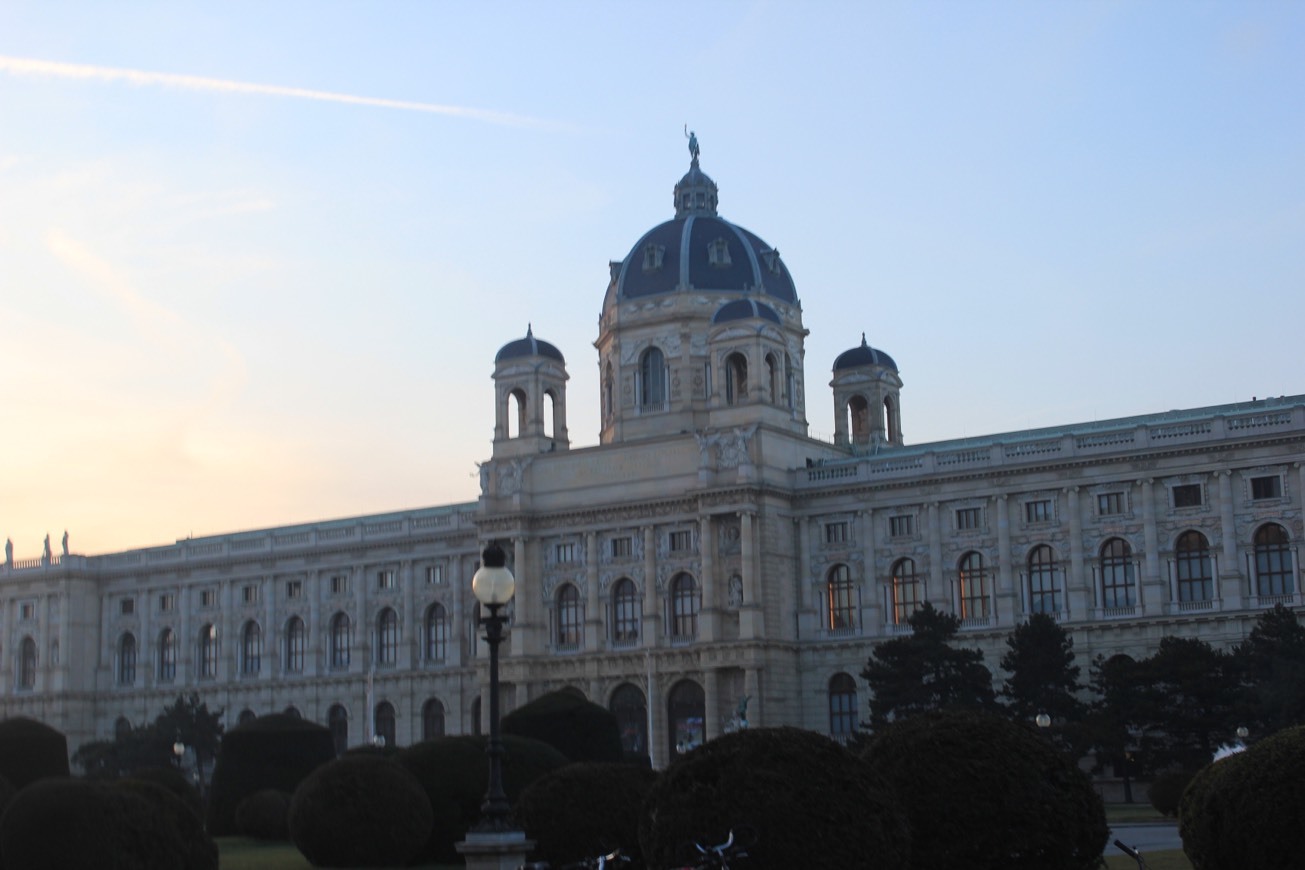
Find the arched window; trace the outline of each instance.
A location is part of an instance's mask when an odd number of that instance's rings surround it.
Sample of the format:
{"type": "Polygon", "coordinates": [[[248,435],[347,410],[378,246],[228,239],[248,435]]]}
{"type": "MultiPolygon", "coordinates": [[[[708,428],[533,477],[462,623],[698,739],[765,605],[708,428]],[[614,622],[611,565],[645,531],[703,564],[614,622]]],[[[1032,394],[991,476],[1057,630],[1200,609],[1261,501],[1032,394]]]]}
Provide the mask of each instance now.
{"type": "Polygon", "coordinates": [[[302,619],[297,616],[292,616],[286,624],[285,635],[285,662],[286,671],[290,673],[302,673],[304,669],[306,634],[305,624],[302,619]]]}
{"type": "Polygon", "coordinates": [[[897,625],[906,625],[911,615],[921,607],[921,585],[917,575],[914,559],[904,558],[893,564],[891,579],[891,590],[893,623],[897,625]]]}
{"type": "Polygon", "coordinates": [[[648,721],[646,701],[643,692],[634,685],[627,683],[618,687],[611,696],[610,709],[617,721],[623,749],[626,753],[641,756],[648,754],[647,729],[648,721]]]}
{"type": "Polygon", "coordinates": [[[555,599],[554,629],[556,646],[567,650],[577,648],[582,642],[582,619],[579,590],[573,584],[565,583],[558,589],[555,599]]]}
{"type": "Polygon", "coordinates": [[[1055,615],[1060,612],[1060,598],[1056,576],[1058,567],[1054,552],[1049,545],[1038,545],[1031,552],[1028,558],[1028,596],[1029,612],[1055,615]]]}
{"type": "Polygon", "coordinates": [[[284,713],[292,719],[302,719],[302,715],[298,708],[294,706],[289,706],[285,708],[284,713]]]}
{"type": "Polygon", "coordinates": [[[332,669],[344,669],[349,667],[351,655],[350,620],[344,612],[338,612],[333,617],[330,624],[330,664],[332,669]]]}
{"type": "Polygon", "coordinates": [[[847,564],[837,564],[828,572],[826,588],[826,627],[831,631],[846,631],[855,629],[857,624],[856,614],[857,608],[856,589],[847,564]]]}
{"type": "Polygon", "coordinates": [[[133,685],[136,677],[137,651],[137,644],[134,635],[126,632],[120,639],[118,649],[118,685],[133,685]]]}
{"type": "Polygon", "coordinates": [[[378,745],[386,747],[396,747],[396,716],[394,706],[387,701],[382,701],[375,707],[374,722],[374,736],[379,738],[378,745]]]}
{"type": "Polygon", "coordinates": [[[899,434],[897,430],[897,417],[894,406],[893,398],[890,396],[884,398],[883,406],[884,420],[884,429],[888,443],[896,443],[899,439],[899,434]]]}
{"type": "Polygon", "coordinates": [[[391,608],[382,609],[377,619],[377,641],[376,660],[379,665],[390,666],[396,664],[399,641],[398,621],[396,612],[391,608]]]}
{"type": "Polygon", "coordinates": [[[507,432],[508,438],[517,438],[525,433],[527,422],[527,397],[525,391],[519,388],[511,391],[508,396],[507,432]]]}
{"type": "Polygon", "coordinates": [[[683,640],[695,638],[697,634],[697,624],[700,605],[700,596],[697,582],[690,574],[680,573],[673,578],[671,585],[671,637],[683,640]]]}
{"type": "Polygon", "coordinates": [[[328,727],[331,733],[337,757],[344,754],[348,747],[348,713],[342,705],[336,704],[331,707],[328,712],[328,727]]]}
{"type": "Polygon", "coordinates": [[[23,689],[31,689],[35,687],[37,666],[37,647],[35,641],[30,637],[24,637],[20,645],[19,659],[18,688],[23,689]]]}
{"type": "Polygon", "coordinates": [[[1122,538],[1111,538],[1103,544],[1100,551],[1099,566],[1101,581],[1102,608],[1124,608],[1133,607],[1136,602],[1134,588],[1134,569],[1129,545],[1122,538]]]}
{"type": "Polygon", "coordinates": [[[791,409],[795,407],[795,389],[796,377],[790,355],[786,352],[784,356],[785,388],[785,401],[787,406],[791,409]]]}
{"type": "Polygon", "coordinates": [[[614,415],[615,411],[614,406],[614,379],[610,362],[604,366],[604,370],[602,390],[604,419],[611,419],[614,415]]]}
{"type": "Polygon", "coordinates": [[[958,592],[961,619],[987,619],[990,614],[990,603],[987,574],[984,569],[982,555],[974,550],[963,555],[958,565],[958,592]]]}
{"type": "Polygon", "coordinates": [[[665,357],[659,348],[653,347],[646,350],[640,358],[638,393],[640,406],[644,410],[658,410],[663,408],[667,402],[665,357]]]}
{"type": "Polygon", "coordinates": [[[261,669],[262,635],[260,625],[251,619],[242,627],[241,646],[241,675],[250,676],[257,675],[261,669]]]}
{"type": "Polygon", "coordinates": [[[867,400],[859,394],[850,397],[847,402],[848,430],[851,443],[858,444],[869,443],[870,435],[869,406],[867,400]]]}
{"type": "Polygon", "coordinates": [[[641,617],[641,602],[637,588],[630,578],[621,578],[612,588],[612,633],[611,638],[614,644],[634,644],[639,636],[639,625],[641,617]]]}
{"type": "Polygon", "coordinates": [[[765,358],[767,380],[770,396],[770,402],[773,404],[780,404],[782,400],[780,374],[778,364],[774,354],[767,354],[765,358]]]}
{"type": "Polygon", "coordinates": [[[422,739],[428,741],[445,735],[445,707],[438,699],[432,698],[425,702],[422,709],[422,739]]]}
{"type": "Polygon", "coordinates": [[[424,622],[425,645],[425,656],[427,661],[436,662],[441,662],[446,659],[447,651],[447,612],[443,605],[436,601],[427,609],[424,622]]]}
{"type": "Polygon", "coordinates": [[[255,720],[258,716],[251,710],[246,708],[242,710],[238,716],[237,723],[239,725],[245,725],[255,720]]]}
{"type": "Polygon", "coordinates": [[[838,673],[830,679],[828,690],[829,710],[829,733],[833,739],[844,742],[856,732],[858,715],[857,689],[854,679],[846,673],[838,673]]]}
{"type": "Polygon", "coordinates": [[[133,730],[129,720],[125,716],[120,716],[115,720],[114,727],[114,734],[115,742],[121,743],[129,739],[133,730]]]}
{"type": "Polygon", "coordinates": [[[198,641],[198,674],[201,679],[214,679],[217,675],[218,647],[218,635],[216,626],[209,624],[205,624],[200,629],[198,641]]]}
{"type": "Polygon", "coordinates": [[[1179,602],[1211,601],[1214,597],[1212,568],[1208,541],[1204,535],[1197,531],[1189,530],[1180,535],[1175,546],[1175,567],[1178,597],[1179,602]]]}
{"type": "Polygon", "coordinates": [[[671,759],[677,758],[702,744],[705,738],[705,693],[701,686],[690,680],[681,680],[671,689],[667,702],[671,759]]]}
{"type": "Polygon", "coordinates": [[[1254,547],[1257,595],[1262,597],[1291,595],[1294,591],[1293,567],[1287,532],[1280,524],[1268,523],[1259,528],[1254,535],[1254,547]]]}
{"type": "Polygon", "coordinates": [[[726,403],[730,405],[741,403],[746,400],[748,391],[748,366],[746,357],[740,353],[732,353],[725,359],[725,393],[726,403]]]}
{"type": "Polygon", "coordinates": [[[177,662],[177,642],[175,633],[170,628],[166,628],[159,634],[158,647],[158,667],[157,672],[159,682],[168,683],[175,681],[177,662]]]}

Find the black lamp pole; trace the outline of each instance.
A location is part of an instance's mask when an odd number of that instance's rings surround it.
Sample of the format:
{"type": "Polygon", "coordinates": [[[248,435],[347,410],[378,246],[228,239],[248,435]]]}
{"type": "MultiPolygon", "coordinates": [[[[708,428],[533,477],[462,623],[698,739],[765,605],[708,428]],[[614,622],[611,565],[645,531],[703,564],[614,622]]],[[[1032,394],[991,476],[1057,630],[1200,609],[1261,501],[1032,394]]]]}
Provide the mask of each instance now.
{"type": "Polygon", "coordinates": [[[486,750],[489,763],[489,781],[486,795],[481,807],[481,819],[472,830],[478,833],[502,833],[515,831],[510,819],[511,809],[502,785],[502,764],[504,749],[500,734],[499,651],[507,619],[502,611],[515,592],[515,580],[506,566],[506,553],[496,544],[491,544],[482,552],[482,564],[473,578],[473,594],[489,613],[480,620],[490,652],[489,700],[490,734],[486,750]]]}

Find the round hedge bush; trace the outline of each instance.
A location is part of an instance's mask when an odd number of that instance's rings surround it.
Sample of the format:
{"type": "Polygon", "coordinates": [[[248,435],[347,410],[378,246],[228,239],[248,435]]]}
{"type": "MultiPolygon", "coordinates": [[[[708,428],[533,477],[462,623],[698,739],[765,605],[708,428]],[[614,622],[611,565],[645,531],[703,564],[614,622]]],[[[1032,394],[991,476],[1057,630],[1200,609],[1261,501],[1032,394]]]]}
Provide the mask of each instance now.
{"type": "MultiPolygon", "coordinates": [[[[416,857],[419,863],[463,863],[462,856],[457,853],[453,844],[464,839],[467,831],[480,817],[480,809],[488,784],[488,764],[485,752],[487,739],[483,736],[462,735],[443,737],[413,745],[398,752],[393,760],[414,774],[423,787],[435,815],[428,842],[416,857]]],[[[566,757],[548,744],[512,735],[503,735],[506,754],[503,763],[504,790],[510,802],[514,804],[525,787],[543,775],[571,763],[566,757]]]]}
{"type": "Polygon", "coordinates": [[[0,721],[0,773],[18,790],[37,780],[47,777],[66,777],[70,775],[66,737],[60,732],[42,723],[23,716],[0,721]]]}
{"type": "Polygon", "coordinates": [[[289,839],[288,815],[292,794],[276,789],[263,789],[245,798],[237,807],[235,815],[236,830],[241,835],[257,839],[282,841],[289,839]]]}
{"type": "Polygon", "coordinates": [[[667,867],[684,863],[692,843],[723,843],[731,830],[749,829],[758,837],[748,851],[747,866],[753,870],[790,870],[795,867],[854,867],[878,870],[897,870],[908,867],[911,835],[893,794],[867,763],[840,745],[817,733],[792,727],[740,730],[707,742],[671,764],[649,790],[639,828],[639,843],[648,866],[667,867]]]}
{"type": "Polygon", "coordinates": [[[203,802],[198,790],[184,773],[176,767],[150,767],[133,770],[128,779],[150,782],[160,786],[171,792],[181,800],[197,817],[202,823],[204,816],[203,802]]]}
{"type": "Polygon", "coordinates": [[[539,740],[552,746],[573,761],[620,762],[624,757],[619,724],[614,714],[605,708],[589,701],[570,691],[555,691],[544,695],[507,714],[502,720],[502,733],[539,740]]]}
{"type": "Polygon", "coordinates": [[[641,870],[645,866],[638,841],[638,825],[643,803],[658,775],[649,768],[628,764],[582,762],[571,764],[540,777],[523,790],[515,806],[517,821],[536,845],[533,857],[557,867],[608,853],[617,848],[629,859],[628,870],[641,870]]]}
{"type": "Polygon", "coordinates": [[[1185,852],[1196,870],[1224,870],[1228,868],[1283,868],[1300,866],[1305,850],[1305,825],[1301,825],[1305,796],[1305,725],[1284,729],[1252,745],[1248,749],[1215,762],[1198,773],[1182,797],[1179,830],[1185,852]]]}
{"type": "Polygon", "coordinates": [[[1187,771],[1167,771],[1156,776],[1147,791],[1149,801],[1156,811],[1167,817],[1177,816],[1181,796],[1195,775],[1187,771]]]}
{"type": "Polygon", "coordinates": [[[356,867],[401,866],[410,862],[427,842],[434,814],[422,786],[410,772],[394,762],[371,754],[341,757],[322,766],[300,784],[289,806],[289,831],[295,845],[314,867],[356,867]]]}
{"type": "Polygon", "coordinates": [[[206,835],[198,818],[172,792],[152,783],[128,780],[116,783],[68,779],[44,779],[18,792],[0,822],[0,847],[5,867],[29,870],[69,870],[73,868],[95,868],[99,870],[218,870],[218,853],[214,842],[206,835]]]}
{"type": "Polygon", "coordinates": [[[913,839],[912,870],[1085,870],[1096,868],[1109,835],[1102,803],[1087,776],[1071,760],[1030,729],[994,715],[964,711],[945,711],[924,714],[896,722],[877,733],[862,753],[871,766],[892,785],[909,817],[913,839]]]}
{"type": "Polygon", "coordinates": [[[259,717],[224,733],[211,782],[206,819],[208,831],[214,836],[223,836],[237,833],[235,810],[246,797],[265,789],[274,789],[292,793],[311,772],[324,763],[335,758],[334,742],[328,728],[294,716],[279,713],[259,717]]]}

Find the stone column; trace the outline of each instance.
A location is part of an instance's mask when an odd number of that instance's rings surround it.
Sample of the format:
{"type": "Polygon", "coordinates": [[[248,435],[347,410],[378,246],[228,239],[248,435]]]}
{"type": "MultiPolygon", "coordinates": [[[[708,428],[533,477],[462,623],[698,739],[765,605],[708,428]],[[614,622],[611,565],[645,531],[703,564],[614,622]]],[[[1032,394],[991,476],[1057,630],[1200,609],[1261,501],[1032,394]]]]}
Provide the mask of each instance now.
{"type": "Polygon", "coordinates": [[[1081,618],[1087,614],[1091,599],[1090,591],[1084,581],[1082,534],[1081,501],[1080,487],[1074,486],[1063,490],[1066,498],[1070,532],[1068,550],[1067,570],[1065,579],[1066,587],[1065,611],[1073,618],[1081,618]]]}
{"type": "Polygon", "coordinates": [[[993,625],[1003,625],[1001,610],[1005,611],[1005,625],[1012,625],[1018,622],[1022,615],[1019,611],[1018,604],[1020,600],[1019,591],[1014,588],[1008,494],[1002,493],[995,497],[996,524],[998,535],[998,549],[996,587],[997,612],[993,614],[993,625]]]}
{"type": "Polygon", "coordinates": [[[814,637],[820,621],[820,611],[818,597],[814,593],[811,575],[809,535],[811,519],[795,515],[792,520],[797,567],[798,599],[799,616],[797,624],[797,638],[814,637]]]}
{"type": "Polygon", "coordinates": [[[401,602],[402,609],[399,615],[400,646],[397,667],[404,670],[409,670],[418,666],[420,662],[421,615],[415,612],[415,586],[418,581],[415,572],[415,567],[411,560],[405,560],[400,564],[401,602]]]}
{"type": "Polygon", "coordinates": [[[704,692],[705,696],[704,713],[704,731],[705,739],[709,740],[721,735],[721,725],[719,711],[720,680],[718,671],[712,668],[707,668],[704,673],[704,692]]]}
{"type": "Polygon", "coordinates": [[[1217,472],[1220,519],[1220,531],[1223,547],[1223,557],[1220,563],[1218,587],[1215,591],[1216,597],[1222,599],[1222,607],[1226,609],[1240,609],[1243,605],[1243,597],[1246,586],[1243,578],[1234,514],[1234,496],[1231,483],[1232,472],[1227,469],[1217,472]]]}
{"type": "Polygon", "coordinates": [[[699,534],[702,594],[702,617],[700,627],[700,640],[711,643],[719,638],[719,627],[721,607],[721,599],[719,585],[716,576],[715,557],[716,551],[714,531],[714,524],[710,515],[703,514],[699,520],[700,530],[699,534]]]}
{"type": "Polygon", "coordinates": [[[508,631],[509,643],[500,648],[500,657],[507,653],[519,657],[527,652],[531,634],[537,629],[537,614],[539,606],[539,597],[542,586],[542,577],[536,575],[533,565],[528,562],[526,538],[519,534],[513,540],[513,571],[516,584],[513,621],[508,631]]]}
{"type": "Polygon", "coordinates": [[[1142,582],[1139,596],[1143,614],[1150,616],[1162,615],[1166,596],[1164,590],[1165,581],[1161,575],[1161,566],[1154,498],[1154,480],[1148,478],[1137,481],[1142,511],[1145,549],[1142,582]]]}
{"type": "Polygon", "coordinates": [[[857,513],[858,528],[857,533],[863,552],[863,562],[862,575],[859,582],[861,611],[859,617],[861,621],[859,627],[862,632],[877,635],[881,634],[887,615],[882,612],[883,599],[877,575],[874,534],[874,515],[872,509],[868,508],[857,513]]]}
{"type": "Polygon", "coordinates": [[[654,647],[659,645],[661,636],[661,600],[657,586],[656,537],[655,526],[649,525],[643,529],[644,599],[642,616],[643,628],[642,637],[644,647],[654,647]]]}
{"type": "Polygon", "coordinates": [[[926,506],[925,519],[927,526],[929,561],[929,579],[925,598],[934,604],[935,608],[947,612],[952,612],[954,606],[951,591],[946,581],[942,561],[942,541],[939,503],[931,502],[926,506]]]}
{"type": "Polygon", "coordinates": [[[760,670],[755,667],[749,667],[745,669],[744,682],[744,692],[749,698],[748,710],[747,715],[749,728],[764,727],[764,707],[762,703],[760,684],[760,670]]]}
{"type": "Polygon", "coordinates": [[[597,534],[590,530],[585,537],[586,597],[584,648],[588,653],[598,651],[602,646],[604,622],[599,593],[600,579],[599,568],[600,564],[597,534]]]}
{"type": "Polygon", "coordinates": [[[763,603],[759,597],[760,584],[758,575],[757,542],[754,530],[754,513],[745,511],[740,513],[741,529],[740,539],[742,558],[743,603],[740,609],[740,639],[752,639],[764,636],[764,614],[763,603]]]}

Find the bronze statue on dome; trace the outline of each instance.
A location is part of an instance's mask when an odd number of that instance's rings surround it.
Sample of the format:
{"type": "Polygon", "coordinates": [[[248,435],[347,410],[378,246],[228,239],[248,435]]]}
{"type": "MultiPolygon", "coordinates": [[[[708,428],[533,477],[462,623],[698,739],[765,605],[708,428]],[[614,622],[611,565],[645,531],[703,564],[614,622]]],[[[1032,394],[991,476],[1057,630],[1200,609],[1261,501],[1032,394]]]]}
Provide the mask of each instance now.
{"type": "Polygon", "coordinates": [[[685,128],[685,134],[688,139],[688,145],[692,160],[692,162],[697,163],[699,156],[700,150],[695,131],[689,131],[686,123],[685,128]]]}

